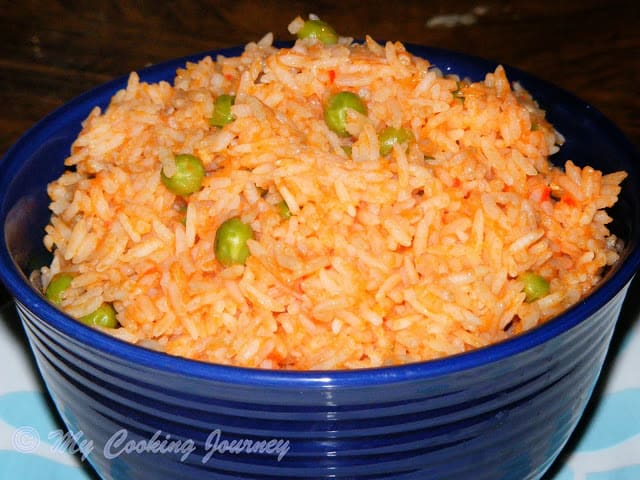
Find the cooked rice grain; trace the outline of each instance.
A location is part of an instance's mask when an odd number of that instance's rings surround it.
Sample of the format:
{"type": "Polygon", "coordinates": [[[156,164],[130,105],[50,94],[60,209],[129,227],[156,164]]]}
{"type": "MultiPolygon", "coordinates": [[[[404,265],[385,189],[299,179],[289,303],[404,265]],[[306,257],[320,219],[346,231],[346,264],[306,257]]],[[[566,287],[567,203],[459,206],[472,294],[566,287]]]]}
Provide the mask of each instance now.
{"type": "MultiPolygon", "coordinates": [[[[43,243],[55,254],[52,264],[41,271],[44,284],[59,270],[77,275],[61,308],[75,316],[86,314],[102,302],[113,302],[121,327],[111,333],[123,339],[172,354],[209,362],[273,369],[333,369],[375,367],[442,357],[503,340],[559,314],[592,290],[606,268],[617,261],[620,242],[605,227],[611,220],[605,210],[616,202],[625,172],[606,174],[570,162],[558,169],[548,159],[564,141],[521,85],[511,85],[500,67],[475,84],[442,74],[425,60],[411,56],[399,42],[380,45],[368,37],[362,45],[343,39],[331,47],[309,40],[298,41],[292,48],[275,49],[270,35],[249,45],[239,58],[207,58],[179,69],[173,83],[144,84],[134,72],[105,111],[92,110],[65,163],[70,169],[49,186],[52,215],[43,243]],[[224,268],[214,257],[213,244],[218,225],[234,215],[249,223],[256,234],[247,263],[224,268]],[[160,183],[160,171],[171,174],[173,154],[191,153],[202,159],[207,173],[202,191],[178,199],[160,183]],[[323,106],[330,94],[342,90],[354,91],[367,102],[368,115],[349,114],[349,139],[336,136],[323,122],[323,106]],[[550,281],[550,294],[532,303],[526,303],[519,274],[532,270],[550,281]],[[395,145],[389,155],[380,157],[378,133],[388,126],[408,128],[416,139],[408,145],[395,145]],[[221,129],[208,125],[216,96],[235,94],[234,121],[221,129]],[[293,216],[283,220],[275,204],[285,200],[293,216]]],[[[301,26],[298,18],[289,27],[294,32],[301,26]]]]}

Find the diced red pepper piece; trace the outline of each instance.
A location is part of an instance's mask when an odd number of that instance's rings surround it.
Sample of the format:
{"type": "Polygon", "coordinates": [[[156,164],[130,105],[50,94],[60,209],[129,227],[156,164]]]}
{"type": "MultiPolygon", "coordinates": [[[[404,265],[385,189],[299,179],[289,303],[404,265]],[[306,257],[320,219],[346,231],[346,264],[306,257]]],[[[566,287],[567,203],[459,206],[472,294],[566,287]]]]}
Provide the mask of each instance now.
{"type": "Polygon", "coordinates": [[[563,194],[562,200],[563,202],[572,207],[576,206],[577,202],[576,201],[571,195],[567,194],[565,194],[564,196],[563,194]]]}

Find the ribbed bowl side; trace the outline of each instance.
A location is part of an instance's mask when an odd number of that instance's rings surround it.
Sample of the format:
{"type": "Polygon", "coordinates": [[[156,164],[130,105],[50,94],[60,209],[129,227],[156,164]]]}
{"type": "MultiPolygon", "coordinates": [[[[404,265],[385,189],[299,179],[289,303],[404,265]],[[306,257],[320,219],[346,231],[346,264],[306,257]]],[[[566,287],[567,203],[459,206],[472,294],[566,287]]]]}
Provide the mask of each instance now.
{"type": "Polygon", "coordinates": [[[191,377],[187,371],[180,375],[127,362],[110,352],[101,352],[57,332],[19,303],[18,309],[44,380],[68,429],[94,442],[88,459],[104,479],[206,478],[211,479],[341,478],[438,479],[538,479],[555,459],[576,425],[597,380],[626,290],[624,289],[597,313],[555,338],[517,354],[470,370],[385,384],[346,387],[329,375],[323,385],[301,387],[293,377],[290,386],[261,388],[241,383],[242,369],[238,369],[238,383],[191,377]],[[251,453],[224,450],[231,445],[260,450],[251,453]]]}

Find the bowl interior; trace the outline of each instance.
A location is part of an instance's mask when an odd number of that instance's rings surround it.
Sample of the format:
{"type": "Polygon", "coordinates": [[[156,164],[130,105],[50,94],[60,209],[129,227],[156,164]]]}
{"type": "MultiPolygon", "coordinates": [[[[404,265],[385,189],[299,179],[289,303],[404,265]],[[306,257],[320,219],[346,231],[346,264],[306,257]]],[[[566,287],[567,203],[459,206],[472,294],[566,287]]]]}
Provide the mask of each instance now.
{"type": "MultiPolygon", "coordinates": [[[[557,318],[520,336],[495,345],[445,359],[407,366],[378,369],[363,376],[362,372],[308,372],[308,373],[249,371],[243,381],[260,382],[289,382],[294,379],[316,382],[323,379],[355,385],[390,377],[406,378],[416,375],[436,375],[488,362],[534,346],[571,327],[606,303],[631,280],[640,263],[640,184],[637,153],[619,129],[592,107],[557,87],[518,70],[506,67],[509,80],[519,82],[530,92],[546,112],[549,120],[566,138],[566,143],[551,160],[560,164],[569,158],[581,165],[587,164],[605,172],[625,170],[630,174],[623,184],[619,202],[611,211],[613,232],[625,241],[625,248],[620,262],[607,273],[606,281],[584,301],[557,318]]],[[[49,215],[46,185],[62,173],[64,161],[84,119],[95,105],[105,108],[114,92],[126,86],[126,76],[99,87],[77,98],[46,117],[23,136],[1,161],[2,177],[0,181],[0,220],[3,225],[3,239],[0,245],[0,271],[2,280],[17,299],[63,332],[111,351],[116,350],[123,356],[148,365],[159,365],[180,372],[189,371],[192,375],[208,377],[223,375],[234,376],[238,369],[204,364],[188,360],[179,359],[126,344],[83,326],[52,308],[28,282],[29,272],[47,262],[48,255],[42,245],[42,238],[49,215]]],[[[494,62],[434,48],[408,45],[410,52],[428,59],[446,74],[452,73],[478,81],[497,66],[494,62]]],[[[234,48],[179,59],[144,69],[139,72],[142,81],[172,80],[176,70],[189,61],[196,61],[205,55],[239,55],[242,49],[234,48]]]]}

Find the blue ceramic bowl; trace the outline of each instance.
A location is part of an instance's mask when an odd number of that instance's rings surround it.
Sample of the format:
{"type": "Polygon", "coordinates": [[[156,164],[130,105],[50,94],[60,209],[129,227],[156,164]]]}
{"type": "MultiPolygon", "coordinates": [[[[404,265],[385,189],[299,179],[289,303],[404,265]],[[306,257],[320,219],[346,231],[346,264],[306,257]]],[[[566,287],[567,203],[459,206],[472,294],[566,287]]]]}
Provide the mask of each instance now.
{"type": "MultiPolygon", "coordinates": [[[[610,212],[615,219],[612,228],[627,243],[622,258],[596,291],[561,316],[529,332],[499,344],[440,360],[394,367],[354,371],[293,372],[255,370],[207,364],[173,357],[119,341],[78,323],[48,304],[26,279],[42,254],[41,240],[48,215],[45,185],[63,172],[63,159],[93,105],[105,106],[114,92],[125,86],[125,78],[108,83],[72,101],[34,126],[7,154],[0,165],[0,214],[4,232],[0,246],[0,277],[13,295],[43,379],[70,433],[80,432],[93,444],[85,451],[91,464],[104,479],[280,479],[284,478],[441,479],[532,479],[541,477],[557,456],[579,420],[597,380],[628,285],[640,264],[640,187],[638,155],[616,127],[593,108],[553,86],[514,69],[506,69],[510,79],[519,81],[536,97],[552,122],[568,139],[556,161],[570,158],[608,172],[623,169],[629,172],[618,205],[610,212]]],[[[411,51],[427,58],[443,70],[480,80],[495,63],[436,49],[410,46],[411,51]]],[[[196,56],[151,67],[140,72],[144,81],[171,80],[175,69],[196,56]]],[[[237,56],[239,48],[220,52],[237,56]]]]}

